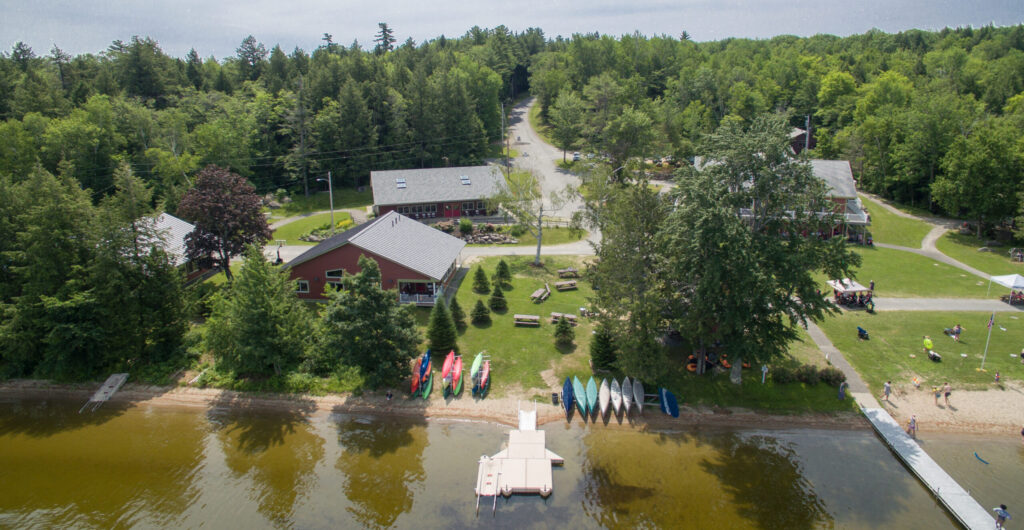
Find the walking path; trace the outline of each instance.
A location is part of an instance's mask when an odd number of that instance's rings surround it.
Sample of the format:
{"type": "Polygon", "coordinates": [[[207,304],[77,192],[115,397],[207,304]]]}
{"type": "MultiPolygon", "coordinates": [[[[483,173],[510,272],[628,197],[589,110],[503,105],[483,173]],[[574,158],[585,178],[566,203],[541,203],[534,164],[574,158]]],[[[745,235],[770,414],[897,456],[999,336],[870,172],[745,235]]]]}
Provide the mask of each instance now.
{"type": "Polygon", "coordinates": [[[990,312],[1020,312],[1022,308],[993,299],[941,298],[892,298],[872,297],[876,304],[875,310],[879,312],[894,311],[967,311],[990,312]]]}

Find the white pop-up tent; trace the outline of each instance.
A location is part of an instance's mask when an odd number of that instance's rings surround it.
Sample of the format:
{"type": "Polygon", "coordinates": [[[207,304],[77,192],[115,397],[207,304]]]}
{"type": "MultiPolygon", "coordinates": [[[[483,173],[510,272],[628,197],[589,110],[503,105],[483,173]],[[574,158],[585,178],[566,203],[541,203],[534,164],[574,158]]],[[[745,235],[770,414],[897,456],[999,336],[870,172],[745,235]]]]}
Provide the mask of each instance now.
{"type": "Polygon", "coordinates": [[[994,276],[990,277],[989,291],[990,291],[992,282],[993,282],[1011,289],[1012,290],[1024,290],[1024,276],[1017,274],[1010,274],[1012,275],[994,276]]]}
{"type": "Polygon", "coordinates": [[[840,280],[828,280],[827,284],[835,290],[842,294],[850,292],[865,292],[870,291],[870,289],[849,278],[845,278],[840,280]]]}

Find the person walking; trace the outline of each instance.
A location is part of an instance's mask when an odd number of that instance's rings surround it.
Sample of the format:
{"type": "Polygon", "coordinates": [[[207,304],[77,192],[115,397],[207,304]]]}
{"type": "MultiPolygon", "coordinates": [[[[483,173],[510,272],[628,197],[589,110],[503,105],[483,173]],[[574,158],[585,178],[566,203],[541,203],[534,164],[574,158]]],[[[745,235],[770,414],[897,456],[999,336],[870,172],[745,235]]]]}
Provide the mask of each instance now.
{"type": "Polygon", "coordinates": [[[917,424],[916,419],[916,415],[912,415],[911,419],[908,422],[907,430],[907,434],[912,438],[916,439],[917,424]]]}
{"type": "Polygon", "coordinates": [[[873,279],[869,281],[869,290],[873,293],[875,287],[875,283],[873,279]]]}
{"type": "Polygon", "coordinates": [[[1002,504],[998,507],[993,509],[996,515],[995,529],[1002,529],[1004,524],[1007,520],[1012,519],[1011,515],[1007,512],[1007,506],[1004,504],[1002,504]]]}
{"type": "Polygon", "coordinates": [[[937,386],[933,386],[932,388],[932,392],[934,397],[934,401],[936,406],[938,405],[938,400],[941,395],[941,388],[937,386]]]}
{"type": "Polygon", "coordinates": [[[950,405],[949,401],[949,397],[952,389],[950,383],[947,381],[943,387],[943,391],[945,403],[946,407],[950,405]]]}
{"type": "Polygon", "coordinates": [[[929,336],[925,335],[927,336],[924,336],[923,344],[924,352],[926,355],[933,349],[933,343],[929,336]]]}
{"type": "Polygon", "coordinates": [[[891,391],[891,381],[886,381],[883,386],[883,391],[882,398],[888,402],[890,397],[891,391]]]}

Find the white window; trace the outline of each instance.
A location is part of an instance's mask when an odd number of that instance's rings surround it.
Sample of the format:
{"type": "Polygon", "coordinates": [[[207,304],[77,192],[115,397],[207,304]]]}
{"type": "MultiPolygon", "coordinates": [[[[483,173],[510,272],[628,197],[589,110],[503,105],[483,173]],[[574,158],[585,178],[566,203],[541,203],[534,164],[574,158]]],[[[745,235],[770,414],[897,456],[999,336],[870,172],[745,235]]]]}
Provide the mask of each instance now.
{"type": "Polygon", "coordinates": [[[309,282],[305,280],[298,280],[296,283],[296,293],[309,293],[309,282]]]}
{"type": "Polygon", "coordinates": [[[344,273],[344,269],[336,269],[332,270],[327,270],[325,273],[325,277],[328,279],[332,279],[339,280],[343,278],[344,273]]]}

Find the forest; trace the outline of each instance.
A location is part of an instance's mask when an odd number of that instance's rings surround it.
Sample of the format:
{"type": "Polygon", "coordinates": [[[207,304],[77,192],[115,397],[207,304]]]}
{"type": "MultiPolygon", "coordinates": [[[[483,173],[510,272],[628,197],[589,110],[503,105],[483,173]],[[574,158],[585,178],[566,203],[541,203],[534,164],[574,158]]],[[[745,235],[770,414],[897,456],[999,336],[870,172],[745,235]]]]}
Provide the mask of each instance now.
{"type": "Polygon", "coordinates": [[[72,57],[56,46],[46,52],[19,43],[0,54],[0,176],[0,341],[3,376],[88,377],[108,368],[146,365],[157,372],[175,366],[188,348],[187,322],[203,303],[173,280],[167,256],[139,250],[146,238],[138,216],[163,211],[174,212],[202,169],[215,164],[244,177],[259,196],[279,190],[299,194],[320,190],[315,178],[331,170],[336,188],[365,185],[371,170],[480,164],[503,134],[503,108],[530,94],[538,98],[539,118],[560,148],[599,154],[610,169],[637,158],[671,156],[681,162],[692,158],[723,125],[735,129],[766,114],[782,114],[792,127],[810,125],[816,144],[809,156],[850,160],[860,188],[908,205],[976,221],[979,232],[1005,223],[1018,214],[1024,162],[1024,26],[962,28],[889,34],[875,30],[847,37],[824,35],[693,42],[688,37],[582,34],[549,38],[539,29],[473,28],[461,37],[399,42],[395,30],[382,22],[373,46],[341,45],[326,33],[317,49],[286,51],[246,36],[232,57],[203,57],[194,48],[184,57],[170,57],[148,36],[113,42],[106,50],[72,57]],[[120,304],[122,293],[133,293],[135,306],[120,304]]]}

